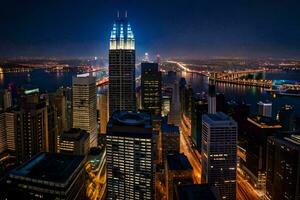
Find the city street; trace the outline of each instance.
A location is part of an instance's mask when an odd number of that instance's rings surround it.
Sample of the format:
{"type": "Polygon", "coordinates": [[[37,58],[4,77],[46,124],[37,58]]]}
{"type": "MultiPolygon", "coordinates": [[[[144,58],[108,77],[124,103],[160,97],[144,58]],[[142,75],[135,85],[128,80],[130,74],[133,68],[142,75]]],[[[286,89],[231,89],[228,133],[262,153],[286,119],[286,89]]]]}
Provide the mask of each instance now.
{"type": "MultiPolygon", "coordinates": [[[[187,157],[191,164],[193,168],[194,173],[195,183],[201,183],[201,163],[199,159],[199,152],[195,149],[192,146],[191,140],[189,138],[189,128],[185,124],[189,122],[188,121],[185,117],[184,123],[182,119],[182,121],[181,125],[180,144],[180,149],[187,157]]],[[[236,196],[237,200],[256,200],[260,199],[256,191],[250,184],[247,180],[244,179],[242,175],[237,172],[237,194],[236,196]]]]}

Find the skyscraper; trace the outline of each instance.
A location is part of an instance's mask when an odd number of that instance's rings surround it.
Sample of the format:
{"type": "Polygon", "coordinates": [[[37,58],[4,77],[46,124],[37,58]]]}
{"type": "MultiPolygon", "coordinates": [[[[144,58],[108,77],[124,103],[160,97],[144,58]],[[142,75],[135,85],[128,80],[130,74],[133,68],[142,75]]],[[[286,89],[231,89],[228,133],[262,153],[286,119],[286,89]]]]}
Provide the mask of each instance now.
{"type": "Polygon", "coordinates": [[[246,150],[245,156],[246,154],[245,160],[241,159],[240,164],[241,168],[246,172],[249,177],[249,182],[257,188],[264,188],[266,183],[266,164],[267,140],[268,136],[272,136],[275,133],[281,129],[281,127],[279,123],[271,118],[267,117],[248,117],[243,133],[240,136],[242,143],[239,145],[246,150]]]}
{"type": "Polygon", "coordinates": [[[143,62],[141,65],[141,92],[142,108],[151,112],[152,116],[157,115],[155,116],[160,116],[161,114],[161,74],[158,68],[158,64],[156,63],[143,62]]]}
{"type": "Polygon", "coordinates": [[[58,126],[59,133],[61,133],[63,131],[67,130],[72,127],[72,125],[69,119],[69,123],[68,120],[67,105],[67,99],[66,95],[67,89],[62,87],[58,89],[55,94],[52,95],[52,100],[57,110],[58,126]]]}
{"type": "Polygon", "coordinates": [[[208,97],[208,113],[211,114],[215,114],[216,112],[216,96],[215,81],[211,79],[209,80],[208,97]]]}
{"type": "Polygon", "coordinates": [[[192,111],[191,116],[192,114],[191,125],[191,138],[197,149],[201,152],[201,148],[202,142],[201,144],[202,136],[202,115],[206,114],[208,111],[208,107],[207,100],[202,98],[203,97],[194,96],[192,104],[192,111]]]}
{"type": "Polygon", "coordinates": [[[266,194],[268,198],[273,200],[292,199],[299,199],[300,195],[300,183],[299,179],[300,175],[300,135],[293,135],[285,137],[277,135],[278,136],[269,136],[267,144],[267,167],[266,194]]]}
{"type": "Polygon", "coordinates": [[[169,115],[168,114],[170,113],[171,102],[172,98],[173,88],[171,87],[163,87],[162,90],[162,111],[161,115],[164,117],[169,115]]]}
{"type": "Polygon", "coordinates": [[[17,117],[17,131],[15,139],[16,141],[16,150],[17,158],[18,162],[25,162],[38,153],[44,151],[48,151],[48,132],[47,109],[46,103],[40,99],[40,94],[38,89],[33,89],[31,90],[25,90],[24,94],[21,98],[22,102],[20,108],[16,111],[17,117]]]}
{"type": "Polygon", "coordinates": [[[129,23],[126,18],[119,18],[119,15],[117,19],[113,25],[113,29],[111,32],[110,40],[109,59],[109,113],[110,117],[115,111],[129,110],[132,111],[136,111],[135,81],[135,41],[134,36],[129,23]]]}
{"type": "Polygon", "coordinates": [[[165,174],[166,188],[166,192],[167,200],[173,200],[175,195],[174,196],[174,191],[177,185],[193,184],[193,169],[187,157],[182,153],[177,153],[175,154],[171,154],[167,156],[165,164],[165,174]]]}
{"type": "Polygon", "coordinates": [[[84,74],[73,77],[73,87],[72,85],[73,91],[73,128],[79,128],[87,131],[90,135],[90,147],[97,147],[97,108],[96,85],[96,78],[88,74],[84,74]]]}
{"type": "Polygon", "coordinates": [[[49,152],[57,152],[57,138],[60,133],[59,134],[58,125],[57,108],[53,105],[52,104],[48,104],[47,107],[47,118],[48,134],[48,138],[49,152]]]}
{"type": "Polygon", "coordinates": [[[237,146],[237,123],[232,119],[223,113],[219,112],[214,114],[207,114],[203,115],[202,124],[202,176],[201,174],[202,183],[207,183],[218,188],[222,199],[236,200],[236,178],[237,152],[236,154],[237,146]]]}
{"type": "Polygon", "coordinates": [[[0,92],[0,110],[3,110],[4,111],[12,106],[12,96],[10,91],[6,89],[1,91],[0,92]]]}
{"type": "Polygon", "coordinates": [[[272,117],[272,103],[270,102],[264,102],[260,101],[257,105],[258,105],[258,116],[267,117],[272,117]]]}
{"type": "Polygon", "coordinates": [[[161,156],[163,163],[167,157],[168,154],[174,154],[179,153],[180,149],[180,134],[179,127],[172,124],[167,124],[166,120],[163,120],[161,126],[161,150],[162,148],[161,156]]]}
{"type": "Polygon", "coordinates": [[[77,200],[82,200],[86,199],[85,196],[86,188],[85,190],[86,172],[84,166],[85,166],[86,160],[84,156],[67,155],[54,153],[40,153],[20,166],[9,172],[7,179],[8,199],[22,199],[26,200],[33,199],[54,199],[77,200]]]}
{"type": "Polygon", "coordinates": [[[136,199],[153,199],[154,195],[154,178],[153,133],[151,119],[150,115],[144,112],[134,112],[120,111],[114,113],[109,120],[107,127],[107,199],[129,199],[127,200],[136,199]]]}
{"type": "Polygon", "coordinates": [[[85,156],[88,155],[89,151],[89,134],[84,130],[73,128],[71,129],[63,132],[58,138],[58,152],[61,153],[72,155],[81,155],[85,156]]]}
{"type": "Polygon", "coordinates": [[[17,116],[15,112],[13,111],[6,111],[5,114],[5,128],[6,136],[7,148],[9,152],[15,153],[16,149],[16,142],[17,124],[17,116]]]}
{"type": "Polygon", "coordinates": [[[1,111],[0,112],[0,154],[5,151],[7,150],[6,132],[5,127],[5,113],[1,111]]]}
{"type": "Polygon", "coordinates": [[[294,110],[292,106],[288,105],[284,105],[279,112],[279,120],[282,127],[282,131],[292,132],[295,131],[296,127],[296,118],[294,110]]]}
{"type": "Polygon", "coordinates": [[[180,120],[180,110],[179,89],[178,82],[174,80],[172,94],[172,98],[170,107],[170,111],[168,115],[168,122],[169,124],[173,124],[179,126],[180,126],[181,121],[180,120]]]}
{"type": "Polygon", "coordinates": [[[17,123],[16,118],[16,114],[15,112],[11,110],[6,110],[8,111],[2,112],[0,110],[0,154],[5,151],[7,151],[10,153],[14,154],[16,150],[16,134],[17,126],[16,128],[17,123]]]}

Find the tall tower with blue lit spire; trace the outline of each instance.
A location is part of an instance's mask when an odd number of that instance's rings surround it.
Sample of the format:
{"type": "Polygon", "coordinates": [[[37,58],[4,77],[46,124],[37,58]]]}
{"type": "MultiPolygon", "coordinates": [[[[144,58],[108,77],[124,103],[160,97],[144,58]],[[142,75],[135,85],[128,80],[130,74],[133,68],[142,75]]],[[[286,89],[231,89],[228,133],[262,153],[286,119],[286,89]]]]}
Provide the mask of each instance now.
{"type": "Polygon", "coordinates": [[[132,111],[136,110],[135,82],[135,40],[133,32],[131,28],[130,24],[127,19],[127,12],[124,18],[119,17],[119,13],[115,22],[114,22],[110,37],[109,58],[109,112],[111,117],[113,112],[120,110],[125,110],[132,111]]]}

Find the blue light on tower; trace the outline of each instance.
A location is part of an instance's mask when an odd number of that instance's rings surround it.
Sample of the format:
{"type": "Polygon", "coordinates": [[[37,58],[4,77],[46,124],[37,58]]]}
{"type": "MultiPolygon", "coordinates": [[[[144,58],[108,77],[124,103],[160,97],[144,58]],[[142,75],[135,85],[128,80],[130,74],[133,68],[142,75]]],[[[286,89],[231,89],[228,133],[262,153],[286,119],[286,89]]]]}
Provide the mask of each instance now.
{"type": "Polygon", "coordinates": [[[130,25],[126,18],[124,19],[122,19],[118,18],[113,25],[113,28],[111,32],[110,41],[110,50],[121,49],[135,50],[135,42],[134,35],[133,33],[130,25]]]}

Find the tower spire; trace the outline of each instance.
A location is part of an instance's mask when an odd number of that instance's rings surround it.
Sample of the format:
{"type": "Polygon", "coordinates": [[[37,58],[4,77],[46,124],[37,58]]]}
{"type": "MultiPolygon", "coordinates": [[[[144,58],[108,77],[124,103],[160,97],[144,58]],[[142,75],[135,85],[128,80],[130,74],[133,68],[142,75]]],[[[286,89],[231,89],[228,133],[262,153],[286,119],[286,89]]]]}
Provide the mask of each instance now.
{"type": "Polygon", "coordinates": [[[119,10],[117,12],[117,17],[119,20],[120,15],[119,10]]]}
{"type": "Polygon", "coordinates": [[[127,14],[128,14],[126,9],[125,14],[125,18],[127,18],[127,14]]]}

